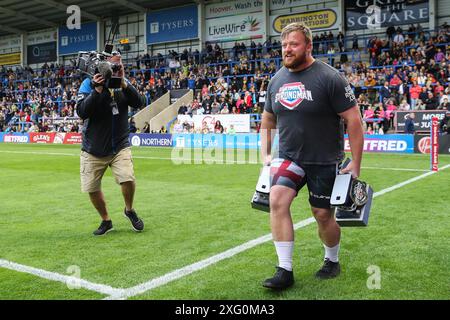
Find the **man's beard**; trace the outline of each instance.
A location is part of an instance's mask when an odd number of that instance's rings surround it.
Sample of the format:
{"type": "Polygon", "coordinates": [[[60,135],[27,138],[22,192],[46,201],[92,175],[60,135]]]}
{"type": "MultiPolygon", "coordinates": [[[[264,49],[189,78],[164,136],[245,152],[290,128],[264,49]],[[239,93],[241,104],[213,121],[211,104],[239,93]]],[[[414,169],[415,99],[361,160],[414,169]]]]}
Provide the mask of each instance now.
{"type": "Polygon", "coordinates": [[[304,53],[299,56],[294,57],[294,59],[289,63],[286,62],[286,56],[283,60],[284,66],[289,69],[295,69],[306,62],[306,53],[304,53]]]}

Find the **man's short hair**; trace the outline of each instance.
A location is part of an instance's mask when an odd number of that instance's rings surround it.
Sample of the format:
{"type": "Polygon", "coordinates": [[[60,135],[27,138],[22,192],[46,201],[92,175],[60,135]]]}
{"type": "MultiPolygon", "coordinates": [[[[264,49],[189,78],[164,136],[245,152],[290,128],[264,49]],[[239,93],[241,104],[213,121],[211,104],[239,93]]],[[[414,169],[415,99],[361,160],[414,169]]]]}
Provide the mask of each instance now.
{"type": "Polygon", "coordinates": [[[312,33],[309,27],[304,24],[304,23],[299,22],[295,22],[289,24],[282,29],[281,35],[281,39],[285,39],[286,38],[288,34],[298,31],[302,33],[305,37],[307,43],[311,43],[312,41],[312,33]]]}

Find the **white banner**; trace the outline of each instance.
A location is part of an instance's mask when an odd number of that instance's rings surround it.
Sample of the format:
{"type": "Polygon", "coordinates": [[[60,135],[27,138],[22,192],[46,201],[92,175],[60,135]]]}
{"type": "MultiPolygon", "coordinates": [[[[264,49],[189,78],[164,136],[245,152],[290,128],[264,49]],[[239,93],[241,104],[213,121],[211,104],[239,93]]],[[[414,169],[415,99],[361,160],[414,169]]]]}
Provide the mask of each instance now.
{"type": "Polygon", "coordinates": [[[223,115],[217,114],[215,115],[193,115],[192,117],[188,115],[178,115],[178,119],[182,125],[186,120],[189,123],[193,123],[195,129],[202,129],[204,121],[208,126],[210,133],[214,133],[214,128],[217,121],[221,121],[220,122],[224,129],[224,133],[227,133],[231,125],[233,125],[236,132],[239,133],[250,133],[250,114],[239,114],[223,115]]]}
{"type": "Polygon", "coordinates": [[[57,41],[57,29],[48,29],[48,30],[36,32],[31,32],[27,34],[27,44],[30,45],[38,44],[42,43],[46,43],[50,42],[57,41]]]}
{"type": "Polygon", "coordinates": [[[264,37],[265,33],[265,24],[262,14],[249,14],[247,15],[242,15],[223,17],[225,18],[210,19],[205,21],[205,28],[206,41],[238,41],[250,39],[259,39],[264,37]]]}
{"type": "Polygon", "coordinates": [[[310,5],[312,4],[316,4],[320,1],[314,0],[268,0],[269,2],[269,6],[270,10],[274,10],[285,9],[300,6],[310,5]]]}
{"type": "Polygon", "coordinates": [[[0,52],[6,51],[10,52],[14,52],[16,51],[11,49],[19,49],[19,53],[21,50],[21,43],[22,45],[21,37],[19,36],[10,36],[6,37],[0,38],[0,52]]]}
{"type": "Polygon", "coordinates": [[[252,0],[248,1],[245,0],[233,1],[210,4],[205,5],[205,17],[206,19],[223,17],[229,15],[237,15],[251,13],[262,12],[263,0],[252,0]]]}

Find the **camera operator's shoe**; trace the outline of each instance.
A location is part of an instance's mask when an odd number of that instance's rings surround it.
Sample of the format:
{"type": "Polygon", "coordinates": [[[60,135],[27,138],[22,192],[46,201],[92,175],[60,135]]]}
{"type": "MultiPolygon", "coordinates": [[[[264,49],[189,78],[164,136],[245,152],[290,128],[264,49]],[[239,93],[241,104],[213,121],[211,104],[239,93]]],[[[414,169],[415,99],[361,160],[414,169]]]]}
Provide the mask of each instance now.
{"type": "Polygon", "coordinates": [[[125,207],[124,212],[125,217],[129,219],[132,225],[132,227],[134,231],[139,232],[143,231],[144,227],[144,223],[137,215],[134,209],[130,210],[132,211],[127,211],[125,207]]]}
{"type": "Polygon", "coordinates": [[[283,268],[277,266],[276,268],[277,270],[272,278],[267,279],[263,282],[262,286],[268,288],[278,290],[284,289],[289,287],[293,285],[294,284],[294,280],[293,271],[289,271],[283,268]]]}
{"type": "Polygon", "coordinates": [[[321,269],[315,274],[316,278],[323,279],[329,279],[337,277],[340,273],[340,266],[339,262],[333,262],[327,258],[327,259],[324,260],[324,263],[321,269]]]}
{"type": "Polygon", "coordinates": [[[102,221],[100,225],[97,230],[96,230],[92,233],[96,236],[100,236],[105,234],[109,232],[114,230],[111,219],[110,221],[102,221]]]}

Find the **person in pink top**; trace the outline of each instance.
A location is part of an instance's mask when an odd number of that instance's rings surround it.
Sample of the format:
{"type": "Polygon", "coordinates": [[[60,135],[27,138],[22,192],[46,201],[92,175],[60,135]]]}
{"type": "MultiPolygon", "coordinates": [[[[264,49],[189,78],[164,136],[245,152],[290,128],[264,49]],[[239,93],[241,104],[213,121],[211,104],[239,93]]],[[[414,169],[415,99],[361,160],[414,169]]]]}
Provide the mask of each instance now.
{"type": "Polygon", "coordinates": [[[369,107],[364,111],[363,117],[363,120],[366,121],[368,127],[369,129],[369,127],[373,129],[373,125],[374,111],[371,106],[367,106],[369,107]],[[367,121],[368,120],[370,121],[367,121]]]}
{"type": "Polygon", "coordinates": [[[385,113],[389,128],[393,127],[393,120],[395,113],[396,109],[397,111],[397,106],[394,104],[393,100],[389,100],[389,101],[386,106],[386,111],[385,113]]]}

